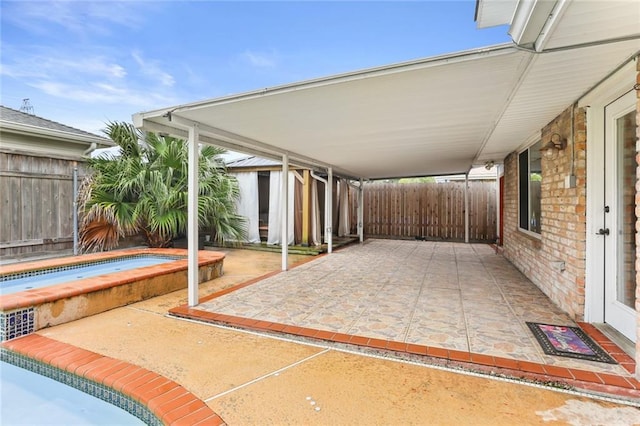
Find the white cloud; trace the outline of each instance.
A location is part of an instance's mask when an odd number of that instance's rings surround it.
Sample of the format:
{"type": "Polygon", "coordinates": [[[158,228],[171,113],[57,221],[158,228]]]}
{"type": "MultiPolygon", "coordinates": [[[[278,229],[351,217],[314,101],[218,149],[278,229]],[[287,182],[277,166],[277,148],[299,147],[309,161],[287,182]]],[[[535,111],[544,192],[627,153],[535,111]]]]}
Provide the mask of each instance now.
{"type": "Polygon", "coordinates": [[[113,25],[125,26],[131,28],[142,26],[144,15],[138,2],[96,1],[70,1],[50,0],[48,1],[25,1],[5,3],[5,17],[16,25],[36,34],[45,34],[52,29],[45,24],[57,26],[76,34],[110,34],[113,30],[113,25]]]}
{"type": "Polygon", "coordinates": [[[175,81],[174,77],[170,74],[162,69],[157,61],[150,61],[143,59],[141,53],[137,51],[131,52],[131,54],[135,61],[139,66],[142,73],[151,78],[159,82],[164,86],[170,87],[174,85],[175,81]]]}
{"type": "Polygon", "coordinates": [[[5,61],[0,68],[0,75],[4,78],[10,78],[25,85],[39,90],[48,96],[90,104],[118,104],[131,106],[137,108],[151,108],[176,101],[175,95],[170,89],[175,83],[173,76],[163,70],[153,61],[142,61],[142,54],[136,54],[133,61],[127,54],[112,50],[91,49],[67,51],[44,46],[30,46],[26,48],[18,49],[3,45],[6,49],[5,61]]]}
{"type": "Polygon", "coordinates": [[[241,56],[243,59],[253,66],[259,68],[275,68],[278,63],[278,56],[275,52],[267,53],[263,53],[255,52],[247,50],[241,56]]]}
{"type": "Polygon", "coordinates": [[[21,53],[17,54],[10,46],[5,46],[5,62],[0,69],[0,75],[16,78],[48,78],[58,76],[73,78],[83,75],[90,75],[96,77],[108,79],[122,79],[128,75],[125,67],[101,55],[93,56],[86,56],[79,52],[71,53],[67,56],[50,48],[31,47],[31,49],[23,48],[21,53]]]}
{"type": "Polygon", "coordinates": [[[55,81],[35,81],[28,84],[31,86],[40,90],[50,96],[79,102],[95,104],[101,103],[106,104],[126,105],[142,109],[154,107],[159,104],[169,104],[175,101],[173,97],[146,89],[138,89],[125,86],[117,86],[102,82],[91,82],[87,84],[77,85],[72,83],[55,81]]]}

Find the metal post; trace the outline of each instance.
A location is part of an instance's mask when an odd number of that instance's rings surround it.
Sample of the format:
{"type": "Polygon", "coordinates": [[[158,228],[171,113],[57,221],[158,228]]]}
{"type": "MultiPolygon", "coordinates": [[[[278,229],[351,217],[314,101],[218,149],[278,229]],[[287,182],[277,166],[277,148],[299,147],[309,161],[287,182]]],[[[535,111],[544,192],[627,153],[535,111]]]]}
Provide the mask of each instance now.
{"type": "Polygon", "coordinates": [[[497,165],[496,168],[495,195],[496,193],[496,234],[498,237],[496,244],[501,243],[503,237],[500,232],[501,227],[500,214],[501,205],[500,204],[500,181],[501,165],[497,165]]]}
{"type": "Polygon", "coordinates": [[[333,214],[333,177],[332,168],[328,168],[327,191],[327,195],[325,203],[327,207],[327,215],[325,219],[327,248],[328,253],[332,253],[333,246],[332,245],[332,236],[333,214]]]}
{"type": "Polygon", "coordinates": [[[284,154],[282,158],[282,197],[281,201],[282,213],[282,236],[281,240],[282,254],[282,271],[287,271],[288,267],[288,224],[289,220],[288,207],[289,171],[289,162],[288,155],[284,154]]]}
{"type": "Polygon", "coordinates": [[[187,234],[188,244],[188,304],[192,307],[197,305],[199,301],[198,294],[198,199],[198,150],[199,132],[198,125],[195,124],[189,128],[188,145],[188,224],[187,234]]]}
{"type": "Polygon", "coordinates": [[[362,243],[364,239],[364,229],[363,231],[364,225],[364,194],[363,179],[360,179],[360,184],[358,190],[358,229],[359,241],[362,243]]]}
{"type": "Polygon", "coordinates": [[[465,179],[464,198],[465,205],[464,210],[465,218],[464,216],[465,222],[465,243],[469,243],[469,202],[468,191],[469,175],[468,171],[465,175],[465,179]]]}
{"type": "Polygon", "coordinates": [[[78,173],[77,162],[74,161],[73,164],[74,168],[73,169],[73,252],[74,256],[78,254],[78,207],[77,201],[78,197],[78,173]]]}

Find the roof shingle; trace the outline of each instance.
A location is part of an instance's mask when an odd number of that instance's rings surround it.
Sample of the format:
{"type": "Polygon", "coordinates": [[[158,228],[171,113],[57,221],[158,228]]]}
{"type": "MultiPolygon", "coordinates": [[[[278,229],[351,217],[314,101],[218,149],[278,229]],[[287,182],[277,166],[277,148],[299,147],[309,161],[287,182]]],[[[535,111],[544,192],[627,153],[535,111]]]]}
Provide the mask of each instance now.
{"type": "Polygon", "coordinates": [[[98,135],[53,121],[30,114],[25,113],[11,108],[0,105],[0,121],[37,127],[52,130],[75,134],[80,136],[99,137],[103,137],[98,135]]]}

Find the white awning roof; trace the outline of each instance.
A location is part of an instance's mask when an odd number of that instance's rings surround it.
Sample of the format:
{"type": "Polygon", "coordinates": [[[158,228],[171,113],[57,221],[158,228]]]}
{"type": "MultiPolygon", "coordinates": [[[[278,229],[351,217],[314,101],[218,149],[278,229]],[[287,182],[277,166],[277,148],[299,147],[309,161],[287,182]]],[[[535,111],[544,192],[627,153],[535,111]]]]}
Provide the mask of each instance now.
{"type": "MultiPolygon", "coordinates": [[[[332,167],[336,174],[365,179],[466,173],[472,166],[491,161],[500,162],[508,154],[539,133],[540,129],[616,69],[640,52],[640,38],[628,37],[615,41],[574,46],[559,45],[559,39],[574,43],[580,40],[575,13],[586,16],[582,5],[594,2],[578,2],[581,7],[565,6],[562,17],[574,28],[562,28],[557,17],[544,42],[554,48],[541,52],[521,49],[513,45],[503,45],[387,66],[184,105],[174,106],[134,115],[135,126],[186,138],[186,129],[197,122],[202,142],[217,144],[233,150],[274,158],[288,153],[291,163],[315,167],[332,167]]],[[[618,25],[630,29],[626,16],[618,25]]],[[[616,23],[606,22],[612,28],[616,23]]]]}

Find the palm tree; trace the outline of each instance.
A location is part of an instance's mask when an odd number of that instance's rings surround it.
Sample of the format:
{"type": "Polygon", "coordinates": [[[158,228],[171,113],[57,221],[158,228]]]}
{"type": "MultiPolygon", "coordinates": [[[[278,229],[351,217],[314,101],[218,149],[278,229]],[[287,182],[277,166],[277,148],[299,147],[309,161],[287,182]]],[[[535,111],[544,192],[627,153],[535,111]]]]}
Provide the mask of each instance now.
{"type": "MultiPolygon", "coordinates": [[[[105,132],[120,148],[120,154],[92,158],[87,161],[92,174],[84,181],[80,193],[79,207],[82,217],[80,228],[80,245],[85,250],[106,250],[116,247],[120,239],[127,236],[142,234],[150,247],[169,247],[174,238],[185,234],[187,225],[188,151],[186,143],[181,139],[141,132],[131,124],[114,122],[108,124],[105,132]]],[[[241,240],[245,233],[245,220],[236,214],[235,203],[239,195],[237,181],[227,174],[220,156],[225,150],[211,146],[203,146],[200,150],[198,174],[198,215],[200,228],[209,232],[216,241],[241,240]]]]}

